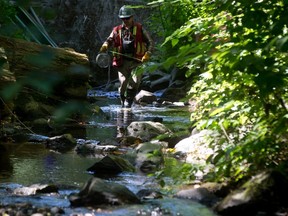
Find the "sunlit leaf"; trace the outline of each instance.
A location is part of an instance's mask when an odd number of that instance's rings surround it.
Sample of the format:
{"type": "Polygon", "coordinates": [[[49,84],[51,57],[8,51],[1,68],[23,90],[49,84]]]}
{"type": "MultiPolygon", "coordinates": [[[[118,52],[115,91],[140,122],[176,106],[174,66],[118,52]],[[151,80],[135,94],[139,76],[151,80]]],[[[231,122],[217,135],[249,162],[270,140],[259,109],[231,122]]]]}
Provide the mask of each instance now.
{"type": "Polygon", "coordinates": [[[239,120],[240,124],[245,125],[245,124],[249,118],[248,117],[244,115],[240,115],[240,116],[239,120]]]}
{"type": "Polygon", "coordinates": [[[214,164],[217,164],[219,161],[220,160],[226,155],[225,151],[224,151],[221,149],[219,150],[214,154],[212,160],[211,158],[211,162],[214,164]]]}
{"type": "Polygon", "coordinates": [[[211,112],[210,116],[214,116],[222,112],[226,111],[230,109],[234,106],[235,102],[236,101],[230,101],[228,102],[222,106],[216,109],[212,112],[211,112]]]}
{"type": "Polygon", "coordinates": [[[172,47],[176,46],[178,44],[179,40],[180,39],[172,39],[171,44],[172,42],[172,47]]]}
{"type": "Polygon", "coordinates": [[[222,122],[221,120],[221,123],[225,129],[229,129],[228,128],[230,124],[231,123],[227,120],[225,118],[222,122]]]}

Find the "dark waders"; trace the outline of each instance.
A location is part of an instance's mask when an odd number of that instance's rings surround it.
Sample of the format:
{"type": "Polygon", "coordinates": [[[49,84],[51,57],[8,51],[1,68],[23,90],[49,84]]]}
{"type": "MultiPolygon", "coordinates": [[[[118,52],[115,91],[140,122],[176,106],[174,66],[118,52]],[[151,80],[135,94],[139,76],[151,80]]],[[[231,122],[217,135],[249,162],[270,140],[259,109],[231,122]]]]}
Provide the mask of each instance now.
{"type": "Polygon", "coordinates": [[[135,69],[142,63],[136,61],[132,59],[129,59],[123,58],[123,65],[117,68],[118,72],[118,76],[120,84],[119,91],[121,102],[122,107],[131,107],[134,101],[134,98],[138,92],[138,88],[139,88],[141,82],[142,74],[138,75],[139,74],[135,74],[135,69]]]}

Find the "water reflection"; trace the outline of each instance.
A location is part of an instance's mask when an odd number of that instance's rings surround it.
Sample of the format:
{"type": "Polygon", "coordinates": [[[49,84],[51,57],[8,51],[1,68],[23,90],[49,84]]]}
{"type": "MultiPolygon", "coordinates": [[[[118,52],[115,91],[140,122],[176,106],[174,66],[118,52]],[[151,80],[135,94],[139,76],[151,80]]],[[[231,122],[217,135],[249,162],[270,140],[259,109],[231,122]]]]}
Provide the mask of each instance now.
{"type": "Polygon", "coordinates": [[[86,171],[87,167],[91,166],[96,160],[92,158],[84,158],[77,155],[73,152],[69,152],[65,154],[61,154],[49,151],[42,144],[28,143],[24,143],[16,149],[10,154],[0,154],[0,183],[7,182],[11,182],[26,185],[30,185],[36,183],[49,183],[71,185],[78,186],[84,184],[90,176],[86,171]]]}
{"type": "Polygon", "coordinates": [[[57,160],[54,154],[49,154],[45,156],[43,160],[44,160],[44,169],[48,171],[49,172],[50,170],[54,170],[53,169],[56,165],[57,164],[57,160]]]}
{"type": "MultiPolygon", "coordinates": [[[[0,183],[7,182],[12,182],[27,185],[35,183],[51,183],[73,185],[81,185],[89,178],[89,174],[85,170],[96,162],[97,158],[84,158],[71,151],[65,154],[57,154],[46,149],[44,145],[35,143],[14,143],[7,147],[9,153],[5,153],[4,145],[1,143],[0,156],[0,183]]],[[[170,109],[163,107],[158,107],[138,106],[131,109],[124,109],[110,101],[105,100],[107,103],[100,107],[105,115],[99,116],[91,116],[91,120],[86,127],[86,137],[80,137],[87,140],[105,141],[108,139],[114,141],[122,141],[122,139],[118,140],[118,137],[123,138],[127,138],[127,127],[134,121],[142,121],[154,119],[155,117],[162,118],[164,123],[170,126],[176,124],[177,128],[185,127],[185,122],[189,120],[187,111],[179,109],[170,109]]],[[[113,142],[105,142],[110,144],[113,142]]]]}
{"type": "Polygon", "coordinates": [[[2,145],[0,145],[0,177],[0,181],[2,177],[3,178],[7,178],[12,175],[13,170],[13,166],[11,162],[9,153],[8,152],[6,147],[2,145]]]}
{"type": "Polygon", "coordinates": [[[133,113],[131,109],[127,109],[123,108],[124,109],[119,109],[117,112],[116,122],[117,126],[117,138],[121,138],[126,137],[127,133],[126,130],[129,125],[133,120],[134,122],[134,117],[133,113]]]}

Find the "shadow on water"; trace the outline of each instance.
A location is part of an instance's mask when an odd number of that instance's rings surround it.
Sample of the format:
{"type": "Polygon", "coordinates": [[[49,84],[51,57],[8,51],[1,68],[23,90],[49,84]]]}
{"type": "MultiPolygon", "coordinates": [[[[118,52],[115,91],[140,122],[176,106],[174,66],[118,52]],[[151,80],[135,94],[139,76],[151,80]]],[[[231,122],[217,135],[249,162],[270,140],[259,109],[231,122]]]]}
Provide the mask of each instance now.
{"type": "Polygon", "coordinates": [[[11,176],[13,172],[13,166],[10,159],[10,153],[8,151],[7,147],[4,147],[6,146],[0,144],[0,170],[1,176],[3,176],[5,178],[9,178],[9,176],[11,176]]]}

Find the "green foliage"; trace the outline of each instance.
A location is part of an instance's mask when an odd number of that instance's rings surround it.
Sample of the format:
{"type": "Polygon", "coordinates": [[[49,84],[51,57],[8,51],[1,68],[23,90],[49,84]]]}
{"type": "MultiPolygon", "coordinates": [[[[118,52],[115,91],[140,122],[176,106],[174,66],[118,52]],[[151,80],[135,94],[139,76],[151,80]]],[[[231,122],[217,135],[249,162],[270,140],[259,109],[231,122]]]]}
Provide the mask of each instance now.
{"type": "MultiPolygon", "coordinates": [[[[195,0],[160,0],[158,1],[154,1],[147,4],[148,6],[153,8],[154,13],[149,19],[152,24],[149,28],[153,33],[158,35],[159,38],[165,38],[169,36],[183,25],[184,25],[187,20],[193,17],[195,17],[202,13],[200,5],[206,3],[195,0]]],[[[158,55],[162,60],[177,53],[180,46],[175,46],[168,43],[166,45],[158,49],[159,55],[158,55]]],[[[175,37],[174,43],[184,44],[188,41],[178,41],[175,37]]]]}
{"type": "MultiPolygon", "coordinates": [[[[6,0],[0,0],[0,35],[2,35],[14,38],[19,38],[38,43],[50,45],[54,47],[57,47],[56,43],[52,40],[39,20],[40,20],[37,14],[31,6],[31,0],[19,0],[14,2],[6,0]]],[[[36,10],[46,19],[51,19],[56,17],[56,10],[46,10],[42,12],[40,7],[40,11],[36,6],[36,10]]]]}
{"type": "Polygon", "coordinates": [[[8,0],[0,0],[0,24],[2,25],[10,22],[11,16],[12,18],[15,14],[15,10],[13,6],[12,6],[8,0]]]}
{"type": "Polygon", "coordinates": [[[14,16],[15,18],[16,12],[15,7],[7,0],[0,0],[0,34],[9,36],[14,35],[14,36],[18,34],[19,30],[14,24],[13,21],[14,16]]]}
{"type": "MultiPolygon", "coordinates": [[[[287,14],[288,4],[284,1],[279,0],[259,1],[248,2],[248,1],[217,0],[208,4],[205,0],[197,4],[197,8],[191,6],[197,3],[192,1],[189,6],[190,13],[186,15],[186,20],[183,25],[171,30],[162,45],[165,55],[160,65],[168,69],[175,66],[186,69],[186,77],[194,77],[188,97],[197,101],[197,108],[191,115],[191,120],[200,129],[207,128],[218,132],[221,137],[217,140],[211,140],[211,147],[215,149],[215,155],[211,155],[207,162],[215,165],[214,179],[223,180],[227,177],[239,180],[260,170],[273,167],[274,168],[287,161],[287,139],[288,125],[287,116],[288,78],[287,55],[288,41],[287,14]]],[[[164,10],[173,17],[171,10],[178,11],[173,7],[164,10]]],[[[187,1],[178,1],[180,7],[187,1]]],[[[172,1],[160,1],[163,4],[172,1]]]]}
{"type": "Polygon", "coordinates": [[[184,24],[188,18],[192,16],[193,10],[190,10],[191,5],[195,4],[195,1],[185,0],[179,1],[181,0],[169,0],[165,1],[155,1],[147,4],[152,7],[153,7],[158,10],[152,18],[152,22],[153,21],[156,23],[161,23],[161,25],[160,26],[164,29],[160,29],[155,26],[155,29],[158,34],[162,37],[166,37],[171,34],[175,30],[184,24]]]}
{"type": "Polygon", "coordinates": [[[162,170],[155,173],[155,176],[158,180],[163,189],[169,191],[169,190],[177,185],[179,185],[184,184],[182,183],[188,184],[195,180],[195,176],[192,174],[195,174],[199,168],[194,165],[188,163],[180,162],[179,160],[172,157],[165,157],[164,166],[162,170]]]}

